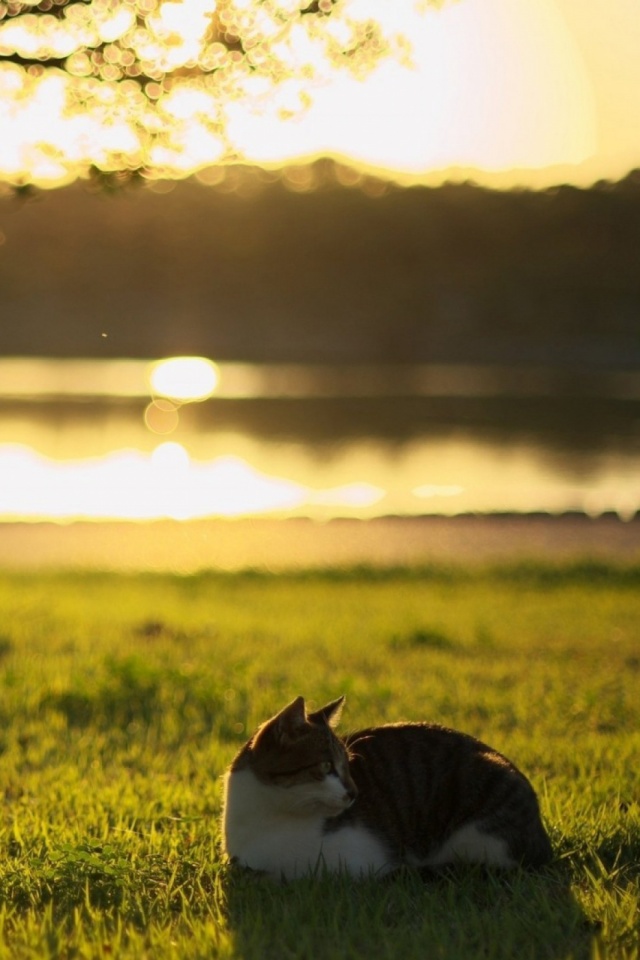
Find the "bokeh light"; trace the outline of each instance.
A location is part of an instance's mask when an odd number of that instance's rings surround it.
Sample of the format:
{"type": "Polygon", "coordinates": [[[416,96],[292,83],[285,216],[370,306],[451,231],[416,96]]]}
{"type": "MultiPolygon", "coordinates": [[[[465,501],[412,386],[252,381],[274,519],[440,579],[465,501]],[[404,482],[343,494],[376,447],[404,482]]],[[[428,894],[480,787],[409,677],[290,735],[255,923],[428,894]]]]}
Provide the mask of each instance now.
{"type": "Polygon", "coordinates": [[[158,361],[151,365],[149,372],[149,381],[152,392],[158,396],[182,402],[205,400],[214,393],[219,380],[217,366],[210,360],[200,357],[175,357],[158,361]]]}
{"type": "MultiPolygon", "coordinates": [[[[558,0],[420,0],[319,0],[272,0],[261,4],[238,0],[57,0],[42,0],[38,3],[0,3],[0,180],[15,185],[61,186],[77,178],[142,178],[153,183],[207,173],[216,167],[240,163],[277,166],[329,156],[362,169],[411,181],[445,169],[478,169],[494,175],[518,168],[588,165],[595,152],[623,149],[612,127],[616,98],[599,96],[585,67],[584,44],[574,21],[569,29],[558,0]],[[598,123],[606,121],[610,144],[598,143],[598,123]]],[[[640,87],[640,75],[625,52],[616,93],[632,110],[640,87]]],[[[608,43],[624,32],[625,16],[616,9],[606,21],[608,43]]],[[[596,38],[585,47],[591,66],[599,64],[596,38]]],[[[625,158],[638,141],[627,135],[625,158]]],[[[584,0],[593,19],[595,0],[584,0]]]]}
{"type": "Polygon", "coordinates": [[[150,402],[145,410],[144,417],[144,421],[146,426],[152,433],[160,435],[166,435],[172,433],[177,429],[179,422],[179,413],[177,407],[172,401],[160,398],[150,402]]]}
{"type": "Polygon", "coordinates": [[[49,187],[61,185],[91,171],[137,171],[149,179],[186,176],[216,162],[242,159],[228,128],[237,102],[244,102],[252,115],[270,114],[285,119],[305,111],[310,103],[310,93],[344,71],[361,78],[398,45],[394,35],[386,37],[373,16],[380,0],[366,6],[351,0],[338,4],[325,0],[316,5],[305,0],[271,0],[267,5],[234,0],[56,0],[56,15],[50,14],[51,0],[33,4],[0,3],[0,123],[4,132],[0,146],[0,177],[14,183],[32,182],[49,187]]]}

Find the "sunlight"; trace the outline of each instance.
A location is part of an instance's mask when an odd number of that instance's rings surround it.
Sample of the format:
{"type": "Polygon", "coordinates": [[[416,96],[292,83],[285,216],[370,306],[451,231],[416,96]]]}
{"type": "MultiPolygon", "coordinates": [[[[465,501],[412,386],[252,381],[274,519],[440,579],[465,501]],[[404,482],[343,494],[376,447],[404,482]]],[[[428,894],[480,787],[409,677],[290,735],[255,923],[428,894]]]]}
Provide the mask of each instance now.
{"type": "Polygon", "coordinates": [[[72,437],[46,436],[56,425],[26,431],[27,419],[2,419],[3,436],[11,438],[0,445],[0,524],[7,521],[200,519],[210,517],[260,516],[329,518],[404,515],[512,512],[516,513],[581,511],[594,516],[614,510],[622,520],[632,520],[640,506],[637,457],[600,457],[597,466],[583,474],[551,468],[537,447],[518,442],[506,447],[467,438],[429,439],[397,448],[357,441],[332,452],[306,449],[295,443],[271,443],[227,433],[211,432],[201,437],[181,429],[179,442],[149,432],[141,423],[126,432],[118,414],[111,431],[104,420],[100,430],[78,423],[72,437]]]}
{"type": "Polygon", "coordinates": [[[219,378],[216,366],[212,361],[201,357],[175,357],[153,363],[149,371],[149,381],[152,392],[157,395],[182,402],[203,400],[211,396],[215,391],[219,378]]]}
{"type": "Polygon", "coordinates": [[[453,485],[424,484],[417,487],[413,488],[412,493],[416,498],[451,497],[456,497],[464,492],[464,487],[457,485],[453,485]]]}
{"type": "Polygon", "coordinates": [[[153,468],[165,476],[172,475],[177,477],[184,476],[188,470],[190,465],[190,460],[188,452],[181,444],[173,442],[166,442],[156,447],[151,455],[150,461],[153,468]]]}
{"type": "Polygon", "coordinates": [[[174,69],[185,64],[190,60],[198,60],[203,37],[212,16],[216,8],[216,4],[210,0],[168,0],[158,6],[158,13],[149,18],[148,22],[158,41],[157,47],[153,52],[153,58],[165,69],[174,69]]]}
{"type": "Polygon", "coordinates": [[[366,508],[371,507],[384,498],[386,492],[382,488],[369,483],[352,483],[333,488],[328,490],[311,493],[309,497],[309,502],[316,505],[332,507],[341,507],[366,508]]]}
{"type": "Polygon", "coordinates": [[[144,421],[145,425],[150,432],[160,435],[167,435],[173,433],[178,427],[180,421],[178,408],[174,402],[162,398],[158,398],[150,402],[147,406],[144,413],[144,421]]]}
{"type": "Polygon", "coordinates": [[[240,458],[229,456],[223,456],[207,464],[199,464],[194,471],[192,493],[197,517],[212,514],[228,517],[295,510],[308,502],[308,491],[302,486],[291,481],[265,475],[240,458]],[[211,510],[211,504],[215,504],[215,509],[211,510]]]}
{"type": "Polygon", "coordinates": [[[105,361],[93,358],[79,359],[58,359],[54,361],[43,357],[0,357],[0,398],[18,398],[24,401],[58,397],[92,397],[96,398],[117,397],[149,397],[149,387],[146,377],[149,362],[126,359],[105,361]]]}
{"type": "Polygon", "coordinates": [[[515,4],[510,0],[465,0],[419,16],[405,4],[376,6],[375,15],[388,31],[392,26],[412,40],[407,59],[384,58],[364,84],[350,75],[316,89],[308,110],[295,109],[294,91],[290,95],[295,123],[285,123],[276,106],[269,112],[246,100],[233,103],[229,134],[246,156],[257,162],[274,163],[280,160],[327,153],[372,166],[411,174],[450,167],[480,167],[490,170],[581,162],[596,150],[594,94],[576,46],[551,0],[515,4]]]}
{"type": "Polygon", "coordinates": [[[581,163],[596,151],[595,95],[580,52],[553,0],[459,0],[436,8],[409,0],[345,0],[318,19],[299,16],[299,0],[256,7],[241,0],[217,5],[211,0],[166,0],[157,4],[137,3],[148,28],[136,24],[135,7],[128,3],[93,4],[70,9],[63,19],[27,13],[0,21],[0,56],[14,50],[23,57],[66,57],[66,72],[26,72],[21,66],[0,60],[0,176],[12,182],[27,179],[44,186],[57,186],[85,174],[92,163],[104,170],[144,168],[145,177],[182,177],[211,165],[230,161],[270,164],[330,155],[370,168],[413,176],[453,167],[493,171],[581,163]],[[217,16],[226,36],[242,35],[245,54],[217,42],[211,25],[217,16]],[[136,82],[141,70],[149,75],[144,84],[136,82]]]}
{"type": "MultiPolygon", "coordinates": [[[[306,409],[301,402],[343,397],[375,399],[384,406],[398,402],[398,417],[402,418],[402,384],[412,383],[412,397],[474,397],[550,396],[546,371],[520,372],[517,387],[508,368],[403,367],[401,380],[388,367],[380,380],[372,367],[333,368],[219,363],[196,357],[175,357],[164,361],[24,358],[0,358],[0,520],[189,518],[268,514],[315,517],[441,514],[580,510],[592,515],[614,510],[623,520],[636,516],[640,503],[638,455],[627,447],[558,458],[536,439],[513,441],[472,435],[467,428],[438,437],[429,431],[401,442],[363,427],[363,435],[343,435],[332,414],[325,420],[332,436],[306,434],[306,419],[298,432],[282,433],[280,410],[306,409]],[[226,412],[244,399],[258,413],[261,399],[278,400],[267,417],[240,423],[226,412]],[[213,398],[194,410],[189,400],[213,398]]],[[[640,396],[637,376],[629,373],[601,380],[602,397],[630,401],[640,396]]]]}
{"type": "Polygon", "coordinates": [[[242,458],[226,455],[207,461],[193,461],[184,446],[175,442],[163,442],[148,455],[136,450],[115,451],[101,457],[64,461],[51,459],[22,444],[0,445],[0,519],[75,520],[80,519],[109,520],[194,519],[206,517],[232,517],[268,514],[316,514],[324,508],[351,513],[373,505],[384,496],[384,491],[369,484],[356,483],[329,490],[316,489],[259,471],[242,458]]]}

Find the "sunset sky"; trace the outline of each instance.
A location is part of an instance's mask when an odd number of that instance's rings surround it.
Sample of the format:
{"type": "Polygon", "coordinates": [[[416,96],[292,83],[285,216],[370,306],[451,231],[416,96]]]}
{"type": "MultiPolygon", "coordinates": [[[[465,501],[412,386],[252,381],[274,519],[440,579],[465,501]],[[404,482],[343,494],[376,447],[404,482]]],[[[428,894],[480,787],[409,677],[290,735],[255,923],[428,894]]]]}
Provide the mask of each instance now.
{"type": "MultiPolygon", "coordinates": [[[[56,34],[60,21],[18,16],[0,21],[0,182],[56,188],[71,183],[94,165],[103,171],[140,170],[159,180],[198,175],[205,183],[215,181],[219,165],[238,161],[277,167],[329,156],[401,183],[438,183],[451,178],[471,179],[497,187],[544,186],[567,181],[586,186],[600,179],[619,179],[640,164],[640,0],[449,0],[438,9],[422,0],[342,0],[309,32],[307,16],[281,41],[275,11],[298,10],[299,0],[269,0],[262,64],[255,71],[233,59],[207,32],[216,0],[146,0],[93,0],[73,5],[79,43],[56,34]],[[339,58],[323,60],[329,36],[344,50],[352,30],[365,29],[369,17],[377,21],[388,50],[381,41],[361,70],[336,69],[339,58]],[[2,62],[2,55],[39,58],[47,53],[67,58],[68,71],[26,72],[21,64],[2,62]],[[147,68],[141,73],[153,79],[153,62],[178,78],[165,89],[127,73],[133,52],[147,68]],[[193,80],[188,65],[226,56],[225,66],[193,80]],[[136,6],[149,12],[150,33],[136,30],[136,6]],[[99,48],[109,56],[91,63],[90,53],[99,48]]],[[[233,515],[277,511],[326,517],[335,513],[363,516],[400,512],[523,509],[615,511],[628,520],[639,508],[636,460],[604,458],[590,470],[553,471],[536,449],[511,447],[508,464],[502,450],[466,443],[415,446],[403,462],[367,445],[320,468],[316,450],[306,459],[279,444],[249,445],[240,435],[186,433],[171,398],[185,399],[158,368],[144,411],[133,422],[89,431],[103,446],[88,452],[86,426],[39,425],[9,410],[0,423],[0,519],[233,515]]],[[[47,385],[37,362],[28,376],[23,365],[14,370],[14,383],[47,385]]],[[[12,219],[0,241],[11,255],[20,232],[12,219]]],[[[233,0],[234,17],[254,17],[252,0],[233,0]]],[[[214,367],[205,365],[201,399],[216,388],[214,367]]],[[[16,399],[9,368],[3,371],[5,396],[16,399]]],[[[218,7],[228,11],[232,0],[218,0],[218,7]]],[[[34,255],[27,244],[23,256],[31,263],[34,255]]]]}
{"type": "MultiPolygon", "coordinates": [[[[584,185],[601,178],[617,179],[640,164],[640,11],[637,0],[451,0],[438,9],[420,0],[343,0],[323,23],[341,40],[349,24],[374,16],[387,36],[406,38],[371,72],[359,75],[313,66],[314,50],[300,32],[299,75],[274,86],[259,76],[240,80],[231,74],[236,91],[221,106],[220,90],[180,87],[157,108],[133,85],[122,103],[101,95],[80,116],[61,74],[45,83],[25,79],[20,67],[0,63],[0,178],[14,183],[26,177],[43,186],[63,186],[91,163],[112,170],[124,158],[125,166],[138,166],[142,156],[163,176],[184,176],[230,159],[274,165],[327,154],[372,168],[384,175],[432,183],[453,175],[507,187],[516,184],[540,186],[566,179],[584,185]],[[310,84],[300,78],[314,74],[310,84]]],[[[167,39],[162,56],[187,58],[214,0],[173,0],[161,3],[156,16],[155,39],[182,34],[181,45],[167,39]]],[[[0,53],[30,48],[22,25],[5,20],[0,27],[0,53]]],[[[109,19],[93,25],[103,39],[124,36],[132,14],[115,14],[118,4],[109,5],[109,19]]],[[[248,2],[236,0],[238,11],[251,10],[248,2]]],[[[80,78],[84,69],[81,58],[74,66],[80,78]]]]}

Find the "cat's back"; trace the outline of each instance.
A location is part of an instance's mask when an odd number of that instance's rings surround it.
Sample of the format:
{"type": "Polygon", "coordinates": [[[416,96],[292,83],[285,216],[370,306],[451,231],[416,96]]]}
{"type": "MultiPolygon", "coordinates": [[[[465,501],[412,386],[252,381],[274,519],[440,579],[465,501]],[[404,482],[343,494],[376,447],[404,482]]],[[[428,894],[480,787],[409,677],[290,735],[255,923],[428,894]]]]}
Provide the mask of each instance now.
{"type": "Polygon", "coordinates": [[[350,771],[358,789],[357,802],[340,818],[344,821],[359,821],[379,836],[384,836],[397,859],[419,863],[437,863],[439,854],[453,837],[480,833],[499,838],[505,843],[505,866],[508,860],[537,866],[550,860],[551,848],[542,824],[536,795],[527,778],[511,761],[481,741],[469,735],[433,723],[400,723],[365,728],[346,735],[343,740],[350,754],[350,771]]]}
{"type": "Polygon", "coordinates": [[[472,736],[436,723],[399,722],[365,728],[345,735],[342,739],[350,754],[353,769],[361,769],[362,774],[374,776],[377,768],[396,773],[402,770],[410,769],[414,775],[432,781],[434,777],[467,767],[482,777],[498,770],[510,770],[522,777],[515,765],[504,756],[483,742],[472,736]]]}

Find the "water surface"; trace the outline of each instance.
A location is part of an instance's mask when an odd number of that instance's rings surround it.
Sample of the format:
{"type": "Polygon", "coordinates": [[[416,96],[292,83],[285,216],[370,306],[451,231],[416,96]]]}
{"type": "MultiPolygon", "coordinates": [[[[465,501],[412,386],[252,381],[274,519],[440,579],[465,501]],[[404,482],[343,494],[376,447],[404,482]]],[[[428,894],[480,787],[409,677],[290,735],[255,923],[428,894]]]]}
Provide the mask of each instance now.
{"type": "Polygon", "coordinates": [[[100,518],[119,519],[226,517],[254,515],[368,518],[387,515],[455,514],[469,512],[615,512],[627,520],[640,508],[640,378],[633,372],[586,373],[539,369],[454,366],[325,367],[221,364],[214,394],[199,402],[182,402],[158,395],[150,382],[148,361],[68,361],[0,359],[0,518],[7,520],[100,518]]]}

